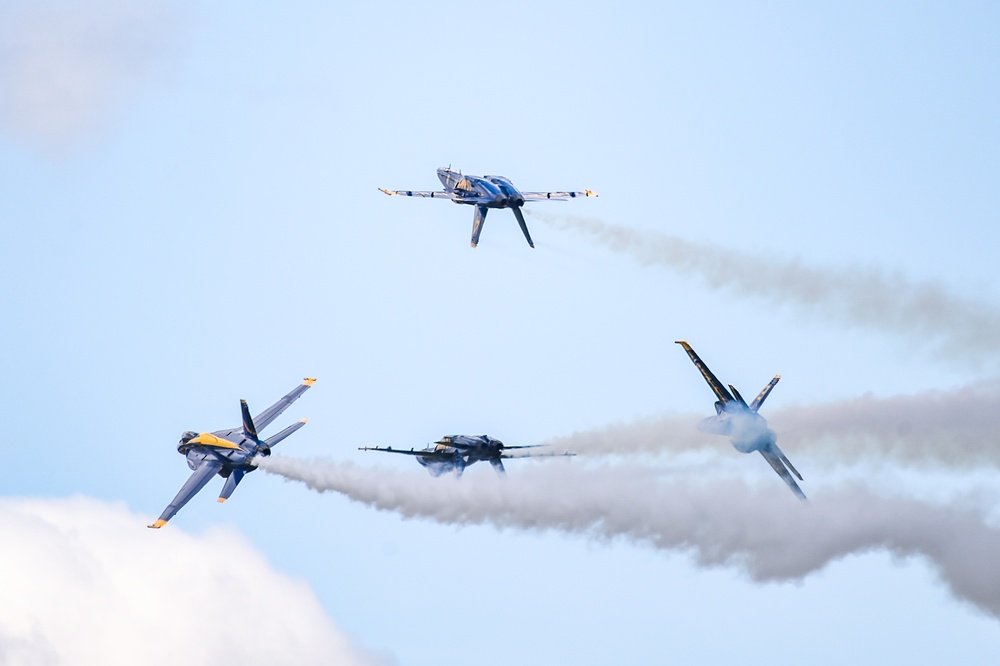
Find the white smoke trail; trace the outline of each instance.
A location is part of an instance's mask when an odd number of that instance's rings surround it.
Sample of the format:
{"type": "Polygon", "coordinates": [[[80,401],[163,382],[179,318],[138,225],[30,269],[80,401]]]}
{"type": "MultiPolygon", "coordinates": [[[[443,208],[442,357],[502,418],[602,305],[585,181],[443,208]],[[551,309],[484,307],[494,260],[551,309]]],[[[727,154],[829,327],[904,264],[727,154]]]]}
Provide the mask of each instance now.
{"type": "Polygon", "coordinates": [[[682,274],[701,277],[712,289],[728,290],[739,295],[759,297],[775,303],[811,308],[816,314],[845,322],[937,343],[939,352],[953,358],[993,360],[1000,351],[1000,309],[996,305],[968,300],[952,295],[943,285],[933,282],[913,283],[898,273],[890,274],[873,268],[821,269],[808,267],[797,261],[754,256],[708,244],[696,243],[673,236],[647,231],[638,231],[592,219],[532,212],[533,217],[559,228],[572,229],[592,236],[599,243],[615,251],[629,255],[642,264],[661,266],[682,274]]]}
{"type": "MultiPolygon", "coordinates": [[[[881,398],[868,394],[853,399],[812,406],[796,406],[775,410],[766,416],[779,437],[779,443],[790,456],[801,454],[847,463],[881,457],[906,465],[940,466],[967,469],[983,465],[1000,466],[1000,380],[972,382],[952,391],[932,391],[881,398]]],[[[708,414],[668,414],[550,439],[544,442],[555,450],[575,452],[584,455],[673,454],[689,451],[720,450],[729,446],[726,438],[701,433],[696,429],[698,422],[708,414]]]]}
{"type": "Polygon", "coordinates": [[[1000,557],[1000,532],[973,503],[938,506],[922,501],[881,497],[862,485],[815,493],[811,504],[799,503],[780,483],[758,491],[739,481],[713,479],[710,484],[664,478],[647,469],[617,466],[583,470],[579,465],[528,466],[504,480],[483,474],[474,483],[447,477],[434,479],[418,472],[401,473],[381,468],[365,468],[319,460],[305,461],[278,456],[260,461],[261,468],[321,492],[334,491],[375,508],[456,525],[487,524],[502,528],[556,530],[602,539],[627,538],[662,549],[689,551],[702,566],[739,566],[757,581],[799,579],[847,555],[883,549],[897,556],[927,558],[956,596],[1000,619],[1000,570],[990,564],[1000,557]]]}

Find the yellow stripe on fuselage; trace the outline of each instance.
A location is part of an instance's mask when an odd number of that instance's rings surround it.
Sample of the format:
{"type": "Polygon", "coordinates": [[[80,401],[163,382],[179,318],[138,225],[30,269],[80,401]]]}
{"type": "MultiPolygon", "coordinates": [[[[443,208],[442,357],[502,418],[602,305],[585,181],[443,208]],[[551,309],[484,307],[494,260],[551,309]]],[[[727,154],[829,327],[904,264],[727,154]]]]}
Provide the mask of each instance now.
{"type": "Polygon", "coordinates": [[[210,433],[201,433],[196,437],[192,438],[188,443],[215,447],[220,448],[228,449],[243,450],[240,446],[230,441],[218,437],[210,433]]]}

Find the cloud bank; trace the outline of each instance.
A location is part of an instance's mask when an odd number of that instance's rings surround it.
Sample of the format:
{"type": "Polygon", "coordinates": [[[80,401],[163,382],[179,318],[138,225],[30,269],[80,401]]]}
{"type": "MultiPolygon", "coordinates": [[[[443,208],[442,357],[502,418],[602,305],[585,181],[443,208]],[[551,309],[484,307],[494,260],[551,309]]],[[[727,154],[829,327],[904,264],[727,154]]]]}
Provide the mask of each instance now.
{"type": "Polygon", "coordinates": [[[573,463],[526,467],[505,479],[482,475],[472,483],[449,477],[432,478],[415,470],[408,474],[378,467],[366,468],[320,460],[305,461],[279,456],[261,460],[260,468],[320,491],[334,491],[375,508],[456,525],[484,524],[504,528],[555,530],[601,539],[624,538],[665,550],[690,552],[701,566],[738,566],[756,581],[797,580],[847,555],[878,551],[927,560],[955,596],[1000,619],[1000,568],[984,565],[1000,557],[1000,532],[973,502],[943,506],[917,500],[881,497],[862,484],[812,492],[810,504],[801,503],[778,481],[757,490],[737,480],[713,478],[708,483],[661,476],[644,468],[619,466],[585,469],[573,463]]]}
{"type": "Polygon", "coordinates": [[[240,537],[222,529],[195,537],[173,527],[159,532],[145,529],[147,517],[135,515],[124,507],[77,496],[70,499],[0,499],[0,531],[4,536],[0,557],[0,664],[20,665],[129,664],[159,665],[276,664],[372,664],[376,661],[355,648],[326,615],[308,585],[275,571],[265,558],[240,537]]]}

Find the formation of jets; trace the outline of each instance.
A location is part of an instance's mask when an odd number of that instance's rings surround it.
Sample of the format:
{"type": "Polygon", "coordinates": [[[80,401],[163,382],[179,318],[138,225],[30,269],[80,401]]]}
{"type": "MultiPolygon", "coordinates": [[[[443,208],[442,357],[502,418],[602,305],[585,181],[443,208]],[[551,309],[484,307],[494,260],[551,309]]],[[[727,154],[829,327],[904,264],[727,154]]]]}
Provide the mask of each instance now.
{"type": "Polygon", "coordinates": [[[507,446],[501,441],[486,435],[474,436],[453,435],[441,437],[434,445],[418,450],[395,449],[391,447],[362,447],[358,450],[387,452],[412,456],[434,476],[439,476],[447,472],[455,471],[457,475],[461,476],[466,467],[480,461],[488,461],[499,475],[506,474],[502,459],[536,457],[573,456],[573,453],[508,453],[513,450],[540,448],[542,445],[507,446]]]}
{"type": "MultiPolygon", "coordinates": [[[[246,401],[241,399],[242,427],[211,432],[186,431],[176,448],[186,459],[193,473],[151,528],[161,528],[217,474],[225,479],[218,501],[223,502],[228,499],[246,474],[256,469],[255,458],[268,456],[274,446],[306,424],[304,419],[263,441],[257,433],[269,425],[314,384],[315,378],[306,378],[301,384],[256,417],[251,417],[246,401]]],[[[716,396],[716,414],[701,421],[698,427],[703,431],[730,437],[733,447],[744,453],[759,452],[798,498],[807,499],[793,477],[803,478],[776,444],[776,435],[758,411],[781,377],[776,375],[749,405],[733,385],[723,385],[686,341],[679,341],[716,396]]],[[[475,207],[471,244],[477,246],[489,208],[511,208],[529,245],[534,248],[521,208],[527,202],[598,196],[591,191],[520,192],[505,176],[466,176],[450,168],[439,168],[437,174],[445,188],[441,191],[382,190],[385,194],[447,199],[475,207]]],[[[453,471],[460,477],[468,466],[486,460],[498,474],[505,475],[503,460],[513,458],[571,456],[575,453],[531,452],[543,445],[506,446],[502,441],[489,436],[449,435],[424,448],[360,447],[365,451],[378,451],[412,456],[435,477],[453,471]]]]}

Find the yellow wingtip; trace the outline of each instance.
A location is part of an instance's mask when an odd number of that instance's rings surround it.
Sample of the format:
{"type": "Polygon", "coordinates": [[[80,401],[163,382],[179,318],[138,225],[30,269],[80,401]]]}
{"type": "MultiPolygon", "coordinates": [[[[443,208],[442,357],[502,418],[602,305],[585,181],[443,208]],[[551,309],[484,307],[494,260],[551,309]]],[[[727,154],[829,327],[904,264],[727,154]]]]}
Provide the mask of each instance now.
{"type": "Polygon", "coordinates": [[[597,197],[600,196],[596,193],[586,188],[585,193],[587,197],[597,197]]]}
{"type": "Polygon", "coordinates": [[[222,497],[220,497],[217,499],[218,503],[224,503],[226,500],[226,498],[222,497]]]}
{"type": "Polygon", "coordinates": [[[307,377],[303,379],[303,384],[310,387],[317,381],[316,378],[307,377]]]}
{"type": "Polygon", "coordinates": [[[166,520],[158,519],[152,524],[148,525],[149,528],[158,529],[165,525],[167,522],[166,520]]]}
{"type": "Polygon", "coordinates": [[[307,423],[308,423],[308,419],[301,419],[300,422],[304,424],[307,423]]]}

